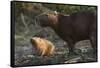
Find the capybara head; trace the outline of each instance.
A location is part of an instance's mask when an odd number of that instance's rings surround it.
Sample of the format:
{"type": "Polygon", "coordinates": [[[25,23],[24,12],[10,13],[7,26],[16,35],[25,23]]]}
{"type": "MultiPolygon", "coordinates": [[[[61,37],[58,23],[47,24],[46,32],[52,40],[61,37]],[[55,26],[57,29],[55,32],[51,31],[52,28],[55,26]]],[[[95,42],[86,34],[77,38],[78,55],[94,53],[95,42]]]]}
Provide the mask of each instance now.
{"type": "Polygon", "coordinates": [[[39,17],[35,20],[37,20],[38,23],[39,21],[40,26],[45,27],[49,26],[53,27],[56,23],[58,20],[57,16],[58,18],[58,14],[56,13],[47,13],[49,14],[45,14],[38,16],[39,17]]]}

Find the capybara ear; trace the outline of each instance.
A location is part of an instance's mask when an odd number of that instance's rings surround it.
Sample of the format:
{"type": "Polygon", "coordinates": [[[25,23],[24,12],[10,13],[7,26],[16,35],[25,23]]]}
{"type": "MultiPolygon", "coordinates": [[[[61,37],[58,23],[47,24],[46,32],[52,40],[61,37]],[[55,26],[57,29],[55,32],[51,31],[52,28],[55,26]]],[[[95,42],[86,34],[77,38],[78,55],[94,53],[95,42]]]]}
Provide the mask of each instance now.
{"type": "Polygon", "coordinates": [[[58,14],[58,12],[56,11],[53,12],[56,14],[58,14]]]}

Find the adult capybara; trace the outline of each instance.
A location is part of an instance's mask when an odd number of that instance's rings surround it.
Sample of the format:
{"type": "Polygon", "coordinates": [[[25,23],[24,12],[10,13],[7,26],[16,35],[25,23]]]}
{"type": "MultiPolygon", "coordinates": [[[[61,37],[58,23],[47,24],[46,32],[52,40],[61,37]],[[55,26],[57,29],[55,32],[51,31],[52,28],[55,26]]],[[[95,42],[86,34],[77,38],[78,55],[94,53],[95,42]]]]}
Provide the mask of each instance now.
{"type": "Polygon", "coordinates": [[[40,15],[36,20],[40,22],[40,24],[42,27],[46,27],[48,26],[52,28],[58,35],[59,36],[68,43],[69,51],[70,53],[74,53],[74,46],[76,42],[83,40],[90,40],[91,42],[91,46],[93,47],[95,56],[97,56],[97,40],[96,42],[97,38],[96,39],[97,31],[97,24],[96,26],[97,22],[97,17],[96,19],[97,15],[96,12],[87,11],[83,11],[81,12],[73,13],[69,15],[66,15],[58,13],[51,13],[40,15]]]}
{"type": "Polygon", "coordinates": [[[54,54],[55,47],[53,43],[48,40],[47,40],[43,38],[37,37],[33,37],[31,40],[32,45],[35,47],[37,51],[40,56],[50,56],[54,54]]]}

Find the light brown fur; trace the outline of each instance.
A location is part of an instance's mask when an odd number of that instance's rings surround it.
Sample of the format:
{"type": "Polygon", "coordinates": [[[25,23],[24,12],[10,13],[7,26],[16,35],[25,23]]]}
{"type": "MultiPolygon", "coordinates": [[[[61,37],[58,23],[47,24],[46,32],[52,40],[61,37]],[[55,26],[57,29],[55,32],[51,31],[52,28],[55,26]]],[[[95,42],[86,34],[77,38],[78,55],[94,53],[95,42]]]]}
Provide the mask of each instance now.
{"type": "Polygon", "coordinates": [[[54,44],[49,41],[43,38],[37,37],[33,37],[32,40],[31,40],[33,45],[37,50],[39,54],[39,55],[44,56],[50,56],[54,54],[55,46],[53,45],[54,44]]]}

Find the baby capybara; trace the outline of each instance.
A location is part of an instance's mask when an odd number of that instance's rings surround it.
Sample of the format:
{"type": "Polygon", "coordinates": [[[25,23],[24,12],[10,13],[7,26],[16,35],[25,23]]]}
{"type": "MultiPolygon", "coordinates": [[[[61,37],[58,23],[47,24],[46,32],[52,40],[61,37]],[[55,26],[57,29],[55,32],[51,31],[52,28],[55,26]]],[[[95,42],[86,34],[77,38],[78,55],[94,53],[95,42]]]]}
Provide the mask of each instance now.
{"type": "Polygon", "coordinates": [[[39,55],[42,56],[50,56],[54,54],[55,47],[53,43],[48,40],[47,40],[43,38],[37,37],[33,37],[31,40],[32,45],[35,47],[38,52],[39,55]]]}

